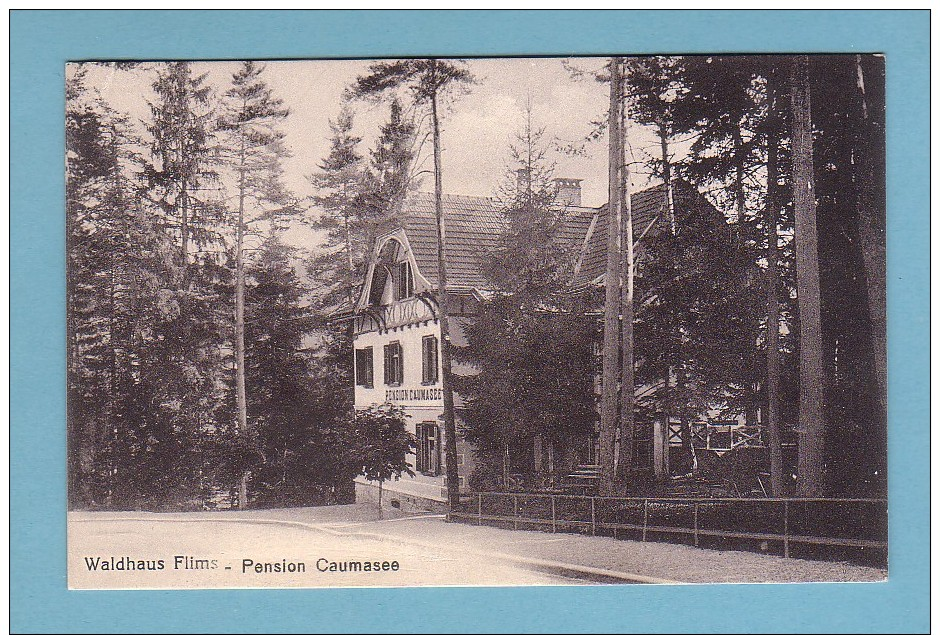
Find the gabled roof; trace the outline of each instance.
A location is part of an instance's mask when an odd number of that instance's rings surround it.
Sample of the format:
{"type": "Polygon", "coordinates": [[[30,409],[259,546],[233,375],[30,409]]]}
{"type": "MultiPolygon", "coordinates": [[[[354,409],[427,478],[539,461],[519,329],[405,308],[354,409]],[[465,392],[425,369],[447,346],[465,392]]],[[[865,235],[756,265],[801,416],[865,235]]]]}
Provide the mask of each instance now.
{"type": "MultiPolygon", "coordinates": [[[[594,283],[602,283],[606,270],[609,217],[607,204],[596,210],[596,218],[585,238],[583,249],[572,284],[576,289],[594,283]]],[[[666,226],[665,184],[662,184],[631,194],[631,202],[634,242],[640,241],[641,237],[654,236],[666,226]]],[[[688,182],[677,180],[673,184],[673,201],[677,216],[681,217],[693,210],[705,210],[715,216],[716,221],[723,222],[721,214],[688,182]]]]}
{"type": "MultiPolygon", "coordinates": [[[[606,273],[606,268],[609,215],[607,204],[596,210],[596,219],[590,232],[586,237],[580,264],[575,273],[573,285],[579,287],[590,284],[606,273]]],[[[660,185],[630,195],[635,240],[652,221],[656,220],[664,206],[665,187],[660,185]]]]}
{"type": "MultiPolygon", "coordinates": [[[[445,222],[446,262],[449,288],[455,291],[486,290],[489,285],[481,272],[486,255],[496,246],[506,222],[495,198],[454,195],[444,195],[442,202],[445,222]]],[[[567,206],[556,240],[560,248],[565,249],[572,255],[574,271],[573,286],[580,287],[602,281],[606,268],[608,209],[606,204],[599,208],[567,206]]],[[[437,287],[437,228],[433,193],[416,192],[409,195],[402,204],[400,230],[404,231],[419,272],[432,287],[437,287]]],[[[635,193],[631,196],[635,241],[642,236],[655,234],[665,223],[665,185],[658,185],[635,193]]],[[[709,203],[691,184],[677,180],[674,185],[674,200],[677,210],[696,208],[709,203]]]]}
{"type": "MultiPolygon", "coordinates": [[[[463,289],[486,288],[486,283],[481,273],[481,258],[497,244],[504,222],[494,199],[483,197],[445,195],[442,200],[445,225],[445,261],[447,268],[448,287],[456,290],[463,289]]],[[[436,287],[438,283],[437,240],[437,229],[434,197],[431,193],[417,192],[408,197],[402,207],[402,225],[407,235],[418,269],[431,285],[436,287]]]]}
{"type": "MultiPolygon", "coordinates": [[[[443,199],[448,287],[454,290],[486,289],[488,285],[481,272],[483,260],[496,245],[505,224],[504,216],[499,212],[499,204],[495,198],[454,195],[444,195],[443,199]]],[[[402,223],[419,270],[432,286],[437,287],[437,233],[435,207],[433,193],[418,192],[409,196],[404,202],[401,213],[402,223]]],[[[564,219],[556,239],[560,247],[577,251],[583,241],[596,208],[567,206],[564,212],[564,219]]]]}

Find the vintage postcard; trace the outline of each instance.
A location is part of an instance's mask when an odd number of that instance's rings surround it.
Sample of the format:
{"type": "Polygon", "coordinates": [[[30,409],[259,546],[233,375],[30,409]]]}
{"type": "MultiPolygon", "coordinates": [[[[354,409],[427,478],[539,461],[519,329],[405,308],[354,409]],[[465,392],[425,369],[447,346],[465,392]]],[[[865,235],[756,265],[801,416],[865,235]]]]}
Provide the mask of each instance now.
{"type": "Polygon", "coordinates": [[[927,12],[443,11],[14,11],[11,18],[11,627],[18,632],[810,632],[924,629],[928,586],[927,406],[928,27],[927,12]]]}
{"type": "Polygon", "coordinates": [[[885,61],[882,55],[715,55],[542,58],[73,62],[66,71],[69,585],[74,589],[882,581],[887,579],[885,215],[885,61]]]}

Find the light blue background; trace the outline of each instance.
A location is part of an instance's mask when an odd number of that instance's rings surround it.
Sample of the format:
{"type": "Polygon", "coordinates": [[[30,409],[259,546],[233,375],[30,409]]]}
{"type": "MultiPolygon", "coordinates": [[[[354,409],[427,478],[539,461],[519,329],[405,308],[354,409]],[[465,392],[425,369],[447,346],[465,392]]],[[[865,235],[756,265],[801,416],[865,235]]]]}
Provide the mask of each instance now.
{"type": "Polygon", "coordinates": [[[258,12],[13,12],[11,18],[11,614],[13,632],[387,632],[391,631],[796,632],[927,632],[929,555],[929,140],[929,13],[921,12],[258,12]],[[645,586],[475,589],[70,592],[66,588],[65,531],[65,369],[63,118],[65,61],[79,59],[371,57],[434,54],[443,56],[536,54],[557,55],[656,52],[728,52],[884,52],[887,57],[888,97],[889,436],[890,582],[880,584],[755,585],[663,587],[645,586]]]}

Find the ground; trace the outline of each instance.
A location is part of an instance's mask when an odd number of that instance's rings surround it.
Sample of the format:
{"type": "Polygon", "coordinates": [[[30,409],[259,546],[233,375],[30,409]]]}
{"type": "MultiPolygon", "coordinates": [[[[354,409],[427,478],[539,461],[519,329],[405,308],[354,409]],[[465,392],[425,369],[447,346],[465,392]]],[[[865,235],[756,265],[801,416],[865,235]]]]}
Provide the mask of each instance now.
{"type": "Polygon", "coordinates": [[[128,512],[73,512],[69,514],[68,565],[70,588],[194,588],[461,585],[544,585],[602,583],[634,583],[880,581],[886,578],[885,570],[832,562],[817,562],[735,551],[715,551],[678,545],[617,540],[610,538],[508,530],[446,522],[440,515],[409,516],[364,505],[296,509],[168,514],[128,512]],[[385,571],[329,572],[330,563],[389,563],[385,571]],[[113,559],[118,568],[151,566],[155,571],[104,570],[100,563],[113,559]],[[277,572],[276,565],[292,569],[303,563],[303,571],[277,572]]]}

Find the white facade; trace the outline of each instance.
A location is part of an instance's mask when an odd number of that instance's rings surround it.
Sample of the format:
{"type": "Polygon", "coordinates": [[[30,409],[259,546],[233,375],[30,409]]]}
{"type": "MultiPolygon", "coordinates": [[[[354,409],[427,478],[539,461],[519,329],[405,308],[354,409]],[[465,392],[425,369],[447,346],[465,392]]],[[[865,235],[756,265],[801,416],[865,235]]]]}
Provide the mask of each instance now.
{"type": "MultiPolygon", "coordinates": [[[[433,296],[421,292],[429,287],[418,271],[407,245],[407,239],[399,232],[379,242],[375,267],[384,271],[369,271],[354,321],[355,377],[355,406],[357,410],[380,404],[391,403],[402,407],[408,416],[407,425],[419,445],[409,459],[416,476],[402,475],[400,480],[387,482],[382,486],[388,494],[385,501],[396,506],[422,507],[422,501],[443,503],[446,499],[444,444],[442,371],[440,359],[440,325],[433,296]]],[[[466,487],[470,466],[468,446],[458,439],[458,469],[461,487],[466,487]]],[[[368,488],[376,485],[359,476],[357,480],[357,498],[371,498],[368,488]]]]}

